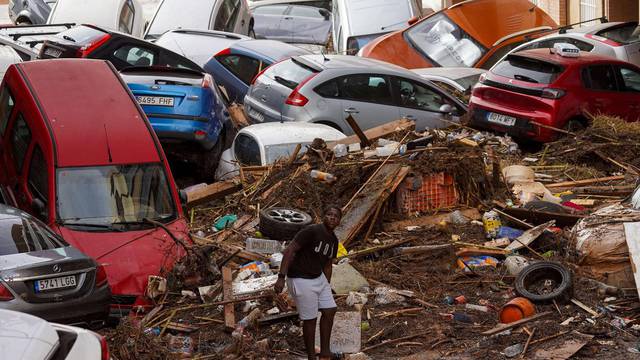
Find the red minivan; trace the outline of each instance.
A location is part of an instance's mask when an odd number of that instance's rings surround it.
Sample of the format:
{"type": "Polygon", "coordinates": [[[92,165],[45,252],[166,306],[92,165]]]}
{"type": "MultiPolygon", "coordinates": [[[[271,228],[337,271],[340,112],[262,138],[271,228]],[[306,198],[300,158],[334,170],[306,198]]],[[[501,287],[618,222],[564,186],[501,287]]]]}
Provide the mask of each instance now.
{"type": "Polygon", "coordinates": [[[0,90],[0,165],[4,170],[0,175],[0,190],[5,199],[10,199],[16,207],[26,210],[45,222],[68,242],[93,258],[105,268],[113,294],[112,315],[125,315],[134,306],[147,306],[144,296],[149,275],[158,275],[170,270],[176,260],[186,254],[178,242],[190,243],[187,224],[183,214],[175,184],[161,146],[147,118],[114,68],[107,60],[62,59],[37,61],[11,65],[7,71],[0,90]]]}

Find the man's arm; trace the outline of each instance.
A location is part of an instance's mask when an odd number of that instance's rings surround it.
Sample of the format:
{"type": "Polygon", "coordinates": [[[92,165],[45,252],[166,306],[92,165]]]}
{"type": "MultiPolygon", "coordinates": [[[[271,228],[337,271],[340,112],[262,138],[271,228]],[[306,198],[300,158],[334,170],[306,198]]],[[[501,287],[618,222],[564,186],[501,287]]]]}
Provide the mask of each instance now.
{"type": "Polygon", "coordinates": [[[281,293],[284,287],[284,281],[289,269],[290,265],[294,259],[297,253],[302,247],[302,241],[298,235],[303,231],[300,231],[283,252],[283,258],[281,262],[280,269],[277,280],[274,286],[274,290],[277,294],[281,293]]]}
{"type": "Polygon", "coordinates": [[[328,282],[330,282],[331,281],[332,271],[333,260],[331,259],[327,261],[323,269],[323,272],[328,282]]]}

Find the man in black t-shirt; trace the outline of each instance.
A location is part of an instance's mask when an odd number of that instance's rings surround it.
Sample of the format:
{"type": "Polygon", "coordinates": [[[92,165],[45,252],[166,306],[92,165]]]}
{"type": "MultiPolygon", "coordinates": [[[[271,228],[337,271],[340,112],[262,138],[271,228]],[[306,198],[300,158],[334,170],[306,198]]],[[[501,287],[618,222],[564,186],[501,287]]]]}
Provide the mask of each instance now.
{"type": "Polygon", "coordinates": [[[337,307],[331,292],[330,282],[332,271],[332,260],[336,258],[338,247],[338,240],[333,231],[340,222],[342,214],[341,209],[335,206],[331,206],[326,209],[322,224],[309,225],[300,231],[283,253],[280,271],[274,290],[278,294],[283,290],[286,277],[288,290],[296,303],[297,310],[300,318],[303,322],[303,336],[309,360],[315,359],[315,331],[318,309],[322,314],[320,322],[320,359],[331,359],[330,339],[333,322],[337,307]]]}

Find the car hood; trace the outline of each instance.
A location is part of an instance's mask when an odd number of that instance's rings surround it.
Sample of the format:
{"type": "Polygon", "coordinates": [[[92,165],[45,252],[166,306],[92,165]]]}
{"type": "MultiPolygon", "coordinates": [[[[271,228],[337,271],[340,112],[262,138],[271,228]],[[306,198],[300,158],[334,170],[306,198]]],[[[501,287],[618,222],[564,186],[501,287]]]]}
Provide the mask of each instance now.
{"type": "MultiPolygon", "coordinates": [[[[177,245],[169,234],[162,228],[120,232],[90,232],[77,230],[59,226],[57,230],[65,240],[96,260],[99,264],[104,266],[113,294],[141,295],[145,292],[148,275],[157,275],[165,273],[171,269],[176,260],[185,255],[184,249],[177,245]]],[[[179,218],[166,226],[176,237],[186,243],[190,244],[187,224],[184,218],[179,218]]]]}

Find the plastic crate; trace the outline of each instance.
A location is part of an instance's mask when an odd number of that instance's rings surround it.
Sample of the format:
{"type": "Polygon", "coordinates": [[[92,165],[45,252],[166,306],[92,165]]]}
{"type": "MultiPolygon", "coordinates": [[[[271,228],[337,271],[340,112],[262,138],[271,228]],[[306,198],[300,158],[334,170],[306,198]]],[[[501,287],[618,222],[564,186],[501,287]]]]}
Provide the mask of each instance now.
{"type": "Polygon", "coordinates": [[[437,174],[407,177],[400,185],[396,193],[396,199],[397,209],[400,213],[423,212],[452,207],[458,204],[459,196],[452,176],[445,173],[439,173],[437,174]]]}

